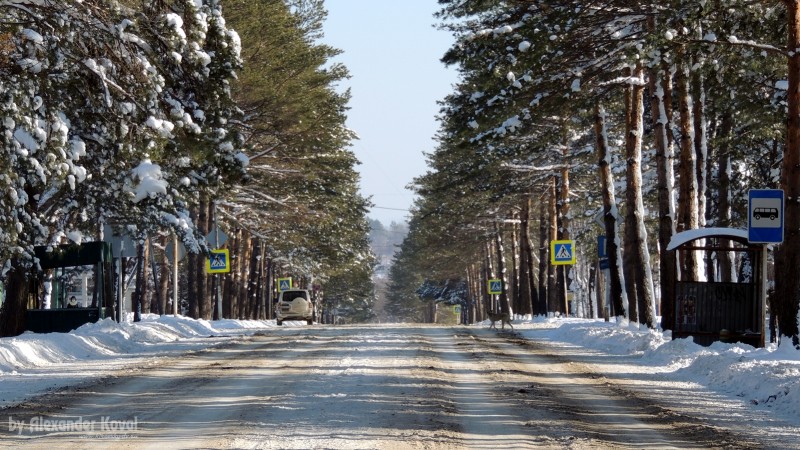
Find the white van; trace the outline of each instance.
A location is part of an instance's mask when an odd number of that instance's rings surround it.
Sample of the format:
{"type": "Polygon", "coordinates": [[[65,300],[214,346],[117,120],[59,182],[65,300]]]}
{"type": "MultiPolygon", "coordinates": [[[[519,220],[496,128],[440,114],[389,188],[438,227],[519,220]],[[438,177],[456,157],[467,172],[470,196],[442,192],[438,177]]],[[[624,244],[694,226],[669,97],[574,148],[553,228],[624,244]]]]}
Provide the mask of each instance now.
{"type": "Polygon", "coordinates": [[[284,320],[306,320],[308,325],[313,325],[315,314],[315,306],[308,290],[298,289],[289,289],[281,292],[275,305],[275,313],[277,325],[282,325],[284,320]]]}

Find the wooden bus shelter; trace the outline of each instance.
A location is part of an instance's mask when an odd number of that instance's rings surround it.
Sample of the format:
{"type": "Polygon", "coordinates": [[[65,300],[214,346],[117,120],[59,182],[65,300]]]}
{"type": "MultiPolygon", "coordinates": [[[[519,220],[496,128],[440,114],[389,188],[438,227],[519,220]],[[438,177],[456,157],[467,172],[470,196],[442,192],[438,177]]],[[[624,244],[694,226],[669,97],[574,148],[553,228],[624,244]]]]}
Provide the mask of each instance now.
{"type": "Polygon", "coordinates": [[[672,331],[673,339],[692,337],[696,343],[707,346],[717,341],[746,343],[758,347],[765,346],[766,264],[767,253],[765,244],[749,244],[747,230],[727,228],[705,228],[678,233],[674,235],[668,247],[676,259],[676,281],[674,289],[674,321],[672,331]],[[706,268],[701,275],[702,280],[689,280],[686,273],[681,273],[682,261],[686,261],[689,255],[704,263],[699,265],[706,268]],[[723,253],[730,266],[722,267],[721,261],[723,253]]]}
{"type": "Polygon", "coordinates": [[[42,301],[43,280],[40,273],[34,278],[26,318],[26,330],[42,333],[51,332],[67,332],[87,323],[94,322],[107,317],[114,317],[114,289],[111,244],[104,242],[88,242],[78,245],[64,245],[52,247],[41,246],[33,248],[43,271],[52,271],[52,277],[50,295],[50,307],[46,308],[42,301]],[[68,297],[80,296],[80,303],[70,306],[68,297]]]}

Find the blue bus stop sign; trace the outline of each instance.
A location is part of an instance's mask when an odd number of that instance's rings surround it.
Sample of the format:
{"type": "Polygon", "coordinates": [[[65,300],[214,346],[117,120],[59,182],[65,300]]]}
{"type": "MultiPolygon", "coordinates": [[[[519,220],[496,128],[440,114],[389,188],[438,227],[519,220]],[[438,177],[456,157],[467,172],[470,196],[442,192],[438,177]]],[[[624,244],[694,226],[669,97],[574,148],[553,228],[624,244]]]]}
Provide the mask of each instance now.
{"type": "Polygon", "coordinates": [[[602,259],[608,257],[607,253],[606,236],[604,235],[600,235],[597,237],[598,247],[598,258],[602,259]]]}
{"type": "Polygon", "coordinates": [[[599,235],[597,238],[599,266],[600,270],[606,270],[610,268],[609,260],[607,254],[606,235],[599,235]]]}
{"type": "Polygon", "coordinates": [[[751,243],[779,243],[783,242],[784,236],[784,191],[772,189],[756,190],[749,190],[748,213],[748,241],[751,243]]]}

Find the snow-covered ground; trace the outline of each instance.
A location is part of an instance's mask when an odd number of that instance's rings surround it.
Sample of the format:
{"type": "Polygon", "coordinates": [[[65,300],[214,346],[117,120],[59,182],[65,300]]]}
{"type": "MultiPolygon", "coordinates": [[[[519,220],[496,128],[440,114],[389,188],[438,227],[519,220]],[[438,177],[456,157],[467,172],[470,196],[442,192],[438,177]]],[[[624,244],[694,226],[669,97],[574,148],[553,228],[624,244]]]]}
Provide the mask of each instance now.
{"type": "MultiPolygon", "coordinates": [[[[655,389],[660,382],[665,385],[699,385],[753,410],[754,415],[768,414],[771,418],[800,426],[800,352],[787,345],[756,349],[747,345],[718,343],[708,347],[699,346],[687,340],[672,340],[663,333],[596,320],[539,318],[532,320],[515,320],[515,331],[522,337],[559,346],[581,347],[591,352],[596,367],[602,367],[606,374],[637,374],[655,389]]],[[[17,404],[32,396],[78,384],[94,377],[153,361],[224,344],[238,337],[277,329],[274,321],[248,321],[224,320],[211,322],[171,316],[146,316],[142,322],[121,324],[108,320],[86,325],[70,333],[24,334],[18,337],[0,339],[0,408],[17,404]]],[[[303,325],[289,322],[286,326],[303,325]]]]}
{"type": "MultiPolygon", "coordinates": [[[[600,320],[565,319],[537,319],[522,322],[514,327],[525,338],[551,342],[557,345],[578,346],[590,350],[604,373],[614,377],[615,372],[630,378],[635,373],[651,391],[659,391],[659,384],[666,386],[682,385],[688,388],[699,385],[734,402],[739,402],[753,413],[752,417],[768,417],[800,427],[800,353],[788,342],[784,345],[768,344],[767,348],[759,349],[743,344],[716,343],[708,347],[700,346],[687,339],[672,340],[670,334],[630,325],[621,325],[600,320]]],[[[720,409],[727,407],[719,404],[720,409]]]]}

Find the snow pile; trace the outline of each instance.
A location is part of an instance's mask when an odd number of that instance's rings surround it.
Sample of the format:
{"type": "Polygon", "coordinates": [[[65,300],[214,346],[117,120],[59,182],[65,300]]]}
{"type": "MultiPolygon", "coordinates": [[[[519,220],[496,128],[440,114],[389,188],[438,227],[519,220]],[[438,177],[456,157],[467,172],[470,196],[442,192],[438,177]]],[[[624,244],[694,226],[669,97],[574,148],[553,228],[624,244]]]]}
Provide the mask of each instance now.
{"type": "Polygon", "coordinates": [[[708,347],[697,345],[690,339],[672,340],[670,334],[626,324],[607,323],[601,320],[571,319],[545,319],[537,318],[515,326],[523,336],[531,340],[548,341],[559,345],[579,346],[624,362],[629,372],[631,366],[635,366],[636,373],[647,374],[652,381],[695,383],[724,396],[742,401],[755,408],[768,408],[775,414],[784,418],[800,418],[800,351],[795,350],[788,341],[784,345],[768,344],[767,348],[758,349],[745,344],[729,344],[718,342],[708,347]]]}
{"type": "Polygon", "coordinates": [[[157,355],[180,350],[195,350],[214,344],[204,339],[213,336],[230,336],[251,334],[256,330],[274,326],[274,322],[224,320],[212,322],[184,317],[145,315],[141,322],[120,324],[110,319],[85,325],[69,333],[59,333],[37,334],[28,332],[18,337],[0,339],[0,375],[15,374],[31,369],[39,369],[58,364],[83,360],[95,360],[142,354],[157,355]],[[170,343],[177,345],[163,345],[170,343]]]}

